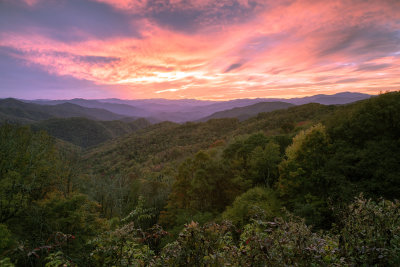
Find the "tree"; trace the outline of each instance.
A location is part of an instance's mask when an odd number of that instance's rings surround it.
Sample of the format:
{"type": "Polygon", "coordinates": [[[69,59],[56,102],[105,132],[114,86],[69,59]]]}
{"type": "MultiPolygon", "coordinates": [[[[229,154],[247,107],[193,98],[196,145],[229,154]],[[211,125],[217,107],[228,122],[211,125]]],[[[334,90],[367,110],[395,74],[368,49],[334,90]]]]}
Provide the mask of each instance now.
{"type": "Polygon", "coordinates": [[[241,227],[250,222],[251,219],[273,220],[275,216],[279,215],[281,206],[276,194],[273,190],[269,188],[256,187],[251,189],[250,189],[241,195],[236,198],[232,205],[227,207],[227,208],[221,216],[225,219],[233,222],[236,226],[241,227]]]}
{"type": "Polygon", "coordinates": [[[281,160],[279,149],[278,145],[272,142],[268,142],[263,149],[261,146],[256,147],[251,153],[249,159],[249,171],[251,179],[254,181],[254,184],[263,184],[268,187],[272,187],[277,180],[279,175],[278,170],[278,165],[281,160]]]}
{"type": "Polygon", "coordinates": [[[20,214],[25,209],[29,206],[31,202],[44,198],[55,186],[60,173],[58,168],[61,164],[55,149],[53,139],[43,132],[34,133],[27,127],[20,127],[8,125],[4,125],[0,127],[0,223],[4,223],[20,214]]]}
{"type": "Polygon", "coordinates": [[[388,199],[400,198],[400,179],[398,179],[400,171],[400,92],[394,92],[385,94],[345,107],[325,122],[327,126],[327,131],[333,143],[332,149],[333,153],[329,163],[329,172],[338,178],[344,177],[353,190],[349,194],[351,198],[363,192],[369,197],[384,197],[388,199]]]}
{"type": "Polygon", "coordinates": [[[301,132],[293,138],[293,143],[286,150],[286,159],[279,164],[280,174],[278,185],[278,190],[287,207],[298,215],[305,217],[307,222],[319,226],[329,227],[329,212],[327,207],[329,194],[333,187],[331,183],[334,183],[325,172],[324,168],[330,152],[330,143],[325,128],[322,124],[318,124],[305,131],[301,132]]]}
{"type": "Polygon", "coordinates": [[[303,193],[314,193],[314,191],[324,190],[324,188],[317,187],[313,182],[318,180],[319,171],[324,165],[328,155],[329,143],[325,128],[322,124],[318,124],[305,131],[301,132],[293,138],[293,143],[286,150],[286,158],[280,165],[280,175],[278,184],[278,188],[281,196],[292,198],[300,197],[306,195],[303,193]]]}
{"type": "Polygon", "coordinates": [[[170,227],[174,226],[178,214],[184,210],[191,212],[193,215],[199,212],[204,213],[210,212],[215,213],[221,212],[234,200],[236,196],[243,192],[247,187],[246,183],[239,177],[234,177],[230,169],[217,158],[213,158],[210,154],[200,150],[193,158],[188,159],[180,165],[176,180],[172,187],[167,206],[166,211],[161,214],[160,221],[163,225],[170,227]]]}

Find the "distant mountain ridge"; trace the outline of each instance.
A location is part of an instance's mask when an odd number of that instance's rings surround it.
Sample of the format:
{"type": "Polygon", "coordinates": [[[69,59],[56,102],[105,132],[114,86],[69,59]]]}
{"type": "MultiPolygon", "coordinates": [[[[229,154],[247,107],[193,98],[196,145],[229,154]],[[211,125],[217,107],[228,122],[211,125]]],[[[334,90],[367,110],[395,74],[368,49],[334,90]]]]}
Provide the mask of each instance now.
{"type": "Polygon", "coordinates": [[[299,98],[294,98],[287,100],[289,101],[283,101],[286,102],[291,103],[296,105],[300,105],[310,103],[312,102],[327,105],[339,105],[346,104],[366,99],[372,97],[372,95],[365,94],[361,93],[347,92],[343,92],[332,95],[330,95],[320,94],[312,96],[299,98]]]}
{"type": "Polygon", "coordinates": [[[317,103],[327,105],[338,105],[345,104],[369,98],[373,95],[348,92],[343,92],[332,95],[326,95],[322,94],[298,98],[285,99],[281,98],[267,98],[245,99],[238,99],[226,101],[218,101],[187,99],[174,100],[164,99],[149,99],[127,100],[113,98],[107,99],[100,99],[90,100],[82,99],[60,100],[25,100],[23,101],[46,105],[51,105],[65,103],[71,103],[87,107],[104,109],[120,115],[134,117],[144,117],[153,123],[163,121],[169,121],[181,123],[188,121],[197,121],[209,116],[217,112],[243,107],[262,102],[283,102],[298,105],[310,103],[317,103]]]}
{"type": "Polygon", "coordinates": [[[18,123],[33,123],[33,122],[55,118],[83,117],[88,119],[97,120],[119,120],[125,118],[126,116],[116,114],[104,109],[82,107],[82,106],[70,103],[62,103],[54,105],[41,105],[33,103],[27,103],[11,98],[0,99],[0,121],[6,121],[18,123]]]}
{"type": "Polygon", "coordinates": [[[122,103],[102,102],[98,100],[90,100],[78,98],[68,100],[38,100],[28,101],[30,102],[42,105],[55,105],[65,103],[69,103],[89,108],[97,108],[104,109],[117,114],[126,116],[135,117],[142,117],[147,115],[147,111],[141,109],[131,105],[122,103]]]}
{"type": "Polygon", "coordinates": [[[205,122],[211,119],[224,118],[237,118],[241,121],[245,120],[260,113],[265,112],[269,112],[282,109],[286,109],[295,105],[283,102],[260,102],[255,104],[243,107],[237,107],[232,109],[216,112],[211,115],[201,119],[197,121],[205,122]]]}
{"type": "Polygon", "coordinates": [[[157,123],[163,121],[170,121],[180,123],[190,121],[204,122],[212,119],[231,118],[236,118],[243,121],[260,113],[265,113],[313,102],[321,103],[326,105],[337,104],[344,104],[372,97],[368,95],[356,93],[341,93],[330,96],[326,95],[316,95],[310,97],[287,99],[283,102],[278,99],[250,99],[238,99],[227,101],[206,101],[189,99],[177,100],[158,99],[136,100],[103,99],[99,100],[74,99],[68,100],[48,100],[20,101],[12,98],[0,99],[0,123],[6,121],[11,123],[28,124],[35,130],[45,130],[52,136],[79,146],[85,148],[91,147],[120,136],[131,133],[142,128],[148,127],[152,123],[157,123]],[[139,116],[146,117],[146,119],[137,120],[139,116]],[[112,103],[104,101],[112,101],[112,103]]]}

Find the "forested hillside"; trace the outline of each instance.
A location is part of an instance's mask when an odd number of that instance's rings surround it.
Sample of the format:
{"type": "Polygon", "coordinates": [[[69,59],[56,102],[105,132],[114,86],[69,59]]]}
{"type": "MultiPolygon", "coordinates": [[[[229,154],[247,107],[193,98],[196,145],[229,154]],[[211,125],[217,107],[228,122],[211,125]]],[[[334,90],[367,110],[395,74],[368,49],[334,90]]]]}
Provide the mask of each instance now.
{"type": "Polygon", "coordinates": [[[56,118],[42,121],[32,124],[31,128],[36,131],[42,130],[46,131],[49,135],[81,147],[86,148],[94,146],[115,138],[125,135],[146,127],[151,124],[145,119],[139,119],[128,122],[118,120],[110,121],[97,121],[84,118],[74,117],[76,118],[56,118]]]}
{"type": "Polygon", "coordinates": [[[0,100],[0,125],[6,123],[21,125],[28,125],[35,131],[43,130],[52,136],[75,145],[85,148],[91,147],[107,141],[133,132],[139,129],[149,126],[150,122],[143,118],[127,117],[113,113],[107,110],[95,108],[89,108],[81,106],[68,102],[52,105],[42,105],[22,102],[15,99],[9,98],[0,100]]]}
{"type": "Polygon", "coordinates": [[[285,109],[294,105],[282,102],[261,102],[255,104],[243,107],[239,107],[227,110],[221,111],[211,114],[211,115],[201,119],[198,121],[206,121],[210,119],[225,118],[237,118],[242,121],[251,117],[255,116],[260,113],[270,112],[276,110],[285,109]]]}
{"type": "MultiPolygon", "coordinates": [[[[58,266],[62,265],[73,266],[398,266],[400,262],[400,165],[400,92],[393,92],[350,104],[339,106],[326,106],[319,104],[308,104],[260,114],[242,122],[237,119],[214,119],[204,122],[180,124],[165,122],[146,127],[83,151],[56,142],[43,129],[56,136],[64,134],[63,125],[83,125],[85,120],[51,120],[42,122],[31,128],[4,124],[0,130],[0,266],[58,266]]],[[[96,126],[113,138],[116,131],[130,132],[126,125],[118,122],[97,122],[96,126]]],[[[104,138],[88,131],[87,136],[96,140],[104,138]]],[[[67,141],[83,146],[90,146],[71,139],[67,141]]]]}
{"type": "Polygon", "coordinates": [[[88,108],[70,103],[64,103],[56,105],[41,105],[30,103],[25,103],[11,98],[0,100],[0,122],[19,123],[25,124],[52,118],[59,118],[82,117],[94,120],[116,120],[125,118],[126,116],[116,114],[103,109],[93,108],[88,108]]]}

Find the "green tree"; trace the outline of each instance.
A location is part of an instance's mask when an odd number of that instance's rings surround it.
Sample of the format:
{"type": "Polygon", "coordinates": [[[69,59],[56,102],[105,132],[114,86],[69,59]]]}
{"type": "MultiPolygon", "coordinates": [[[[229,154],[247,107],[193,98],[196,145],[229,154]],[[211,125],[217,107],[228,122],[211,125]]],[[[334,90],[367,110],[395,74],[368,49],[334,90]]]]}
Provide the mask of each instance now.
{"type": "Polygon", "coordinates": [[[293,143],[286,150],[286,159],[281,162],[280,167],[280,176],[277,186],[281,197],[284,201],[286,206],[296,214],[306,218],[307,223],[311,223],[320,227],[329,227],[331,219],[327,201],[330,193],[335,186],[331,185],[338,181],[332,181],[324,170],[325,165],[330,153],[330,143],[325,128],[322,124],[318,124],[305,131],[301,132],[293,138],[293,143]]]}
{"type": "Polygon", "coordinates": [[[251,153],[249,157],[249,171],[251,179],[254,181],[254,184],[262,184],[268,187],[272,187],[277,180],[279,175],[278,168],[278,164],[280,163],[281,159],[278,145],[272,142],[268,142],[263,149],[261,146],[256,147],[251,153]]]}
{"type": "Polygon", "coordinates": [[[60,174],[58,168],[61,163],[59,159],[54,146],[53,139],[43,132],[33,133],[28,127],[20,127],[8,125],[4,125],[0,127],[0,223],[4,223],[17,216],[29,206],[32,201],[43,199],[49,192],[53,190],[58,181],[57,180],[60,174]]]}
{"type": "Polygon", "coordinates": [[[238,177],[234,177],[230,169],[225,165],[218,158],[214,158],[209,154],[201,150],[192,158],[187,159],[179,168],[178,174],[175,183],[173,184],[166,209],[160,216],[160,222],[168,227],[173,227],[176,220],[177,214],[183,210],[189,211],[193,214],[200,212],[203,213],[208,212],[215,213],[222,212],[234,199],[238,195],[244,191],[247,187],[246,183],[238,177]]]}
{"type": "Polygon", "coordinates": [[[248,169],[248,163],[249,157],[251,153],[256,147],[260,147],[264,148],[269,141],[267,137],[262,133],[256,133],[249,136],[239,138],[227,146],[223,152],[223,157],[226,161],[230,162],[230,165],[235,168],[240,168],[247,172],[248,169]]]}
{"type": "Polygon", "coordinates": [[[236,198],[232,205],[227,207],[227,208],[221,216],[225,219],[233,222],[236,226],[241,227],[250,222],[251,219],[273,220],[276,215],[277,217],[280,213],[281,206],[276,194],[273,190],[269,188],[256,187],[251,189],[250,189],[241,195],[236,198]]]}
{"type": "Polygon", "coordinates": [[[14,242],[13,241],[11,232],[9,230],[6,225],[2,224],[0,224],[0,255],[4,253],[3,252],[11,247],[14,242]]]}
{"type": "Polygon", "coordinates": [[[135,226],[142,229],[146,229],[150,227],[152,225],[151,223],[154,218],[157,214],[154,214],[154,209],[148,208],[145,207],[145,201],[143,197],[141,196],[140,195],[136,206],[134,210],[133,210],[123,219],[122,220],[123,223],[133,222],[135,226]]]}
{"type": "Polygon", "coordinates": [[[392,199],[398,198],[400,194],[400,179],[398,179],[400,171],[400,92],[393,92],[385,94],[351,105],[340,110],[326,122],[328,133],[333,142],[332,150],[333,154],[330,160],[328,168],[329,173],[337,179],[345,179],[352,189],[348,194],[348,200],[363,191],[367,196],[376,198],[381,197],[392,199]]]}
{"type": "Polygon", "coordinates": [[[31,204],[23,216],[10,220],[11,228],[16,236],[21,241],[17,250],[11,253],[14,260],[18,265],[31,264],[42,265],[45,258],[49,252],[53,252],[61,251],[70,259],[76,263],[83,264],[88,252],[85,247],[87,242],[100,233],[107,229],[103,219],[99,218],[99,206],[94,202],[88,200],[87,196],[80,194],[73,194],[66,199],[61,193],[53,192],[43,199],[31,204]]]}

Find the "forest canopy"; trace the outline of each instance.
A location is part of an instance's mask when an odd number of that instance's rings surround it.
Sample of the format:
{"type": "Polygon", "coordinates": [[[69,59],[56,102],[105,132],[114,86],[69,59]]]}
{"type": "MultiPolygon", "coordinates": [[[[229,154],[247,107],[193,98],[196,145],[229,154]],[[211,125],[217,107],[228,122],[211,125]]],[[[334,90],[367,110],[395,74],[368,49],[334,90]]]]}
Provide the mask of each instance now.
{"type": "Polygon", "coordinates": [[[395,266],[400,264],[400,111],[400,92],[391,92],[344,106],[302,105],[260,114],[242,122],[236,119],[213,119],[206,122],[191,122],[180,124],[165,122],[153,125],[144,125],[127,134],[86,149],[78,149],[73,145],[59,140],[45,132],[25,126],[5,124],[0,127],[0,266],[260,266],[395,266]]]}

